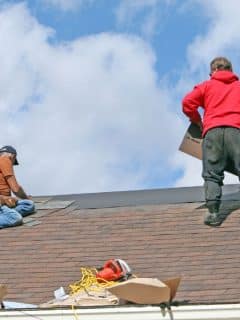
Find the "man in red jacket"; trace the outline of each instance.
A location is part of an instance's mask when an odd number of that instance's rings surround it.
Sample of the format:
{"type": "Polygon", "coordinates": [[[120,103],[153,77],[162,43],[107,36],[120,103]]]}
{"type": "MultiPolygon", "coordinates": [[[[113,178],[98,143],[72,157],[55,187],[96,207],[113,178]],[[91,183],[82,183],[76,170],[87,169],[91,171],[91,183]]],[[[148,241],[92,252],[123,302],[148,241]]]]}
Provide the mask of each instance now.
{"type": "Polygon", "coordinates": [[[205,81],[195,86],[193,90],[185,96],[182,102],[183,112],[189,117],[190,121],[200,126],[202,130],[203,140],[203,169],[202,176],[204,180],[205,195],[206,203],[209,213],[205,216],[204,223],[211,226],[217,226],[221,224],[221,218],[219,210],[222,193],[222,188],[224,176],[224,171],[229,167],[233,168],[234,172],[240,177],[240,82],[237,75],[233,73],[231,61],[223,57],[216,57],[210,64],[211,73],[210,74],[210,80],[205,81]],[[199,106],[203,108],[203,121],[198,110],[199,106]]]}

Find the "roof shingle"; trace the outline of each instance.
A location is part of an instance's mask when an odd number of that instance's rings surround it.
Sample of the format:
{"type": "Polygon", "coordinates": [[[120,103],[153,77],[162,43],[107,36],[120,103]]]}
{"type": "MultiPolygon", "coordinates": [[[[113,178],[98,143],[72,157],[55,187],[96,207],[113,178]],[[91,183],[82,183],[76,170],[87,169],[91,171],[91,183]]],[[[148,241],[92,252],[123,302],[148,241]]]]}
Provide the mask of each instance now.
{"type": "Polygon", "coordinates": [[[240,205],[235,203],[234,211],[219,228],[209,228],[204,225],[202,216],[206,209],[202,206],[203,202],[167,204],[141,205],[110,208],[86,209],[79,209],[80,202],[76,199],[65,208],[57,209],[39,209],[37,213],[31,217],[33,222],[38,221],[36,225],[27,223],[19,227],[0,230],[1,251],[0,264],[1,283],[7,284],[9,289],[7,300],[38,304],[43,303],[53,298],[53,291],[62,286],[67,290],[68,285],[80,279],[80,267],[95,267],[102,266],[105,261],[111,258],[120,258],[126,261],[132,269],[135,275],[143,277],[153,277],[162,280],[181,275],[182,279],[177,295],[175,299],[179,301],[187,300],[190,304],[211,303],[230,303],[240,302],[239,279],[240,247],[239,227],[240,223],[239,210],[240,205]]]}

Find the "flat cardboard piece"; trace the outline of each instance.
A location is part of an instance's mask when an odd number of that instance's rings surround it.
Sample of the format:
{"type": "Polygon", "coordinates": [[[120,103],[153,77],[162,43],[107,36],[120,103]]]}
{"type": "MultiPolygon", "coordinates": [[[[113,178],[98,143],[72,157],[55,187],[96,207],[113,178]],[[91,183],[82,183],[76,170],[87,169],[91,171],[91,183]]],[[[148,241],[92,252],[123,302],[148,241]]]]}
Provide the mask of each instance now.
{"type": "Polygon", "coordinates": [[[39,307],[42,308],[50,308],[68,306],[106,306],[115,305],[119,304],[119,299],[102,287],[100,291],[100,289],[93,286],[86,291],[81,291],[68,296],[68,295],[64,296],[67,298],[63,299],[54,299],[45,303],[40,304],[39,307]]]}
{"type": "Polygon", "coordinates": [[[183,152],[201,160],[202,158],[202,140],[201,131],[199,126],[193,123],[191,123],[188,128],[186,132],[180,145],[179,150],[183,152]]]}
{"type": "Polygon", "coordinates": [[[3,297],[7,295],[8,291],[7,290],[7,286],[3,284],[0,284],[0,303],[3,299],[3,297]]]}
{"type": "MultiPolygon", "coordinates": [[[[179,147],[179,150],[200,160],[202,160],[202,134],[199,126],[193,123],[191,123],[188,128],[179,147]]],[[[228,163],[226,170],[228,172],[238,176],[238,174],[234,167],[232,163],[228,163]]]]}
{"type": "Polygon", "coordinates": [[[149,278],[135,278],[123,282],[108,288],[110,292],[119,298],[125,300],[139,304],[159,304],[165,302],[169,302],[175,296],[177,288],[180,282],[180,278],[173,279],[168,282],[170,286],[163,282],[157,279],[149,278]]]}
{"type": "Polygon", "coordinates": [[[173,300],[175,296],[180,283],[181,279],[180,277],[176,278],[175,278],[162,281],[170,288],[170,301],[172,301],[173,300]]]}

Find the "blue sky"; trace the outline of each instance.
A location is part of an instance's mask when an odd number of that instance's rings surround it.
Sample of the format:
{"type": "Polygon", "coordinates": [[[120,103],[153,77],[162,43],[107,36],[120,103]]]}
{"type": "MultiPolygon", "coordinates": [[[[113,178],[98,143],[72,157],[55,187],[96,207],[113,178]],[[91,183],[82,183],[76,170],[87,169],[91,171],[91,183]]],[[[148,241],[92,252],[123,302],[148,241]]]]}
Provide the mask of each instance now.
{"type": "Polygon", "coordinates": [[[79,37],[106,32],[110,32],[132,34],[142,37],[152,45],[157,55],[159,55],[164,58],[164,63],[160,61],[156,60],[157,70],[160,74],[168,74],[170,70],[178,69],[186,58],[186,47],[189,43],[198,34],[204,33],[207,27],[208,22],[205,16],[201,14],[201,7],[197,4],[183,5],[181,1],[170,1],[169,3],[164,1],[156,1],[156,5],[151,5],[151,0],[145,2],[150,4],[142,7],[136,12],[132,14],[131,19],[126,18],[122,23],[117,17],[117,12],[121,5],[121,0],[100,0],[85,4],[79,5],[75,9],[63,10],[60,7],[49,4],[44,6],[42,2],[38,0],[32,0],[27,3],[31,12],[38,20],[42,24],[52,27],[56,32],[54,39],[56,41],[70,41],[79,37]],[[150,35],[145,35],[142,29],[146,20],[153,10],[156,12],[156,21],[150,35]]]}
{"type": "MultiPolygon", "coordinates": [[[[18,149],[21,165],[16,169],[19,180],[30,194],[59,194],[172,187],[202,184],[201,162],[179,152],[178,147],[189,122],[181,113],[181,99],[186,92],[191,90],[194,84],[207,79],[209,62],[217,55],[227,55],[239,70],[239,43],[238,1],[204,0],[32,0],[25,1],[11,0],[0,0],[0,69],[0,108],[2,133],[1,144],[12,144],[18,149]]],[[[235,182],[234,178],[228,175],[225,182],[235,182]]]]}

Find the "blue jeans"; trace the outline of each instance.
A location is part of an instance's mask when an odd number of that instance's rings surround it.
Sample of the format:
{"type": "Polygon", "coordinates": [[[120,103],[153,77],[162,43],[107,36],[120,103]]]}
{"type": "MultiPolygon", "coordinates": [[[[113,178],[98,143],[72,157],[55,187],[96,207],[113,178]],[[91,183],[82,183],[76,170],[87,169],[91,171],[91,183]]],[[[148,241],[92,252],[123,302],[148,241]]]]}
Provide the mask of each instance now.
{"type": "Polygon", "coordinates": [[[18,200],[17,202],[17,206],[13,208],[9,208],[8,206],[4,205],[0,207],[0,229],[10,227],[21,225],[23,220],[23,217],[27,216],[33,213],[35,210],[34,202],[31,200],[25,199],[23,200],[18,200]]]}

